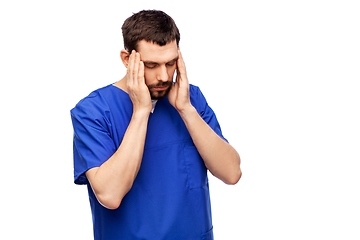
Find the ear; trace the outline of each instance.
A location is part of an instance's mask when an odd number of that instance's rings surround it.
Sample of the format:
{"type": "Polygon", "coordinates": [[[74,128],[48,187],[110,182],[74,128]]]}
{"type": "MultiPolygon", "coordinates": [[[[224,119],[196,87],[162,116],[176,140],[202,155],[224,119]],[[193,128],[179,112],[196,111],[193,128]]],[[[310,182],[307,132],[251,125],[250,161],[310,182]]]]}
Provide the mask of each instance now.
{"type": "Polygon", "coordinates": [[[128,66],[129,59],[130,55],[128,51],[123,49],[123,50],[120,51],[120,57],[125,67],[127,68],[128,66]]]}

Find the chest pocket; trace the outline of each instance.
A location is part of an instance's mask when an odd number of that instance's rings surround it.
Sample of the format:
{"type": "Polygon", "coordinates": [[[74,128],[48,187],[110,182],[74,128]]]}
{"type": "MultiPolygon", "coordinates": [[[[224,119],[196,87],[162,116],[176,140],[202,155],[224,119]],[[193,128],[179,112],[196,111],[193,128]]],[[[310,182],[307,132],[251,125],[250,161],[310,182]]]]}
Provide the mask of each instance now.
{"type": "Polygon", "coordinates": [[[186,169],[188,176],[188,184],[190,189],[202,188],[203,187],[207,186],[208,182],[207,173],[207,169],[202,159],[195,146],[187,146],[185,147],[184,148],[184,153],[186,169]]]}

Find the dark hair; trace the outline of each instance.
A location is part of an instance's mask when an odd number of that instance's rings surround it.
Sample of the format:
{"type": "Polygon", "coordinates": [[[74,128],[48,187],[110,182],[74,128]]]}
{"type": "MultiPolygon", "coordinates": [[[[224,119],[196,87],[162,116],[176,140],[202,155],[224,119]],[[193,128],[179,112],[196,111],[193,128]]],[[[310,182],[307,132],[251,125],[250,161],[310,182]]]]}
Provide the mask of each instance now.
{"type": "Polygon", "coordinates": [[[157,44],[163,46],[170,42],[176,40],[177,45],[179,46],[180,34],[178,29],[173,19],[165,13],[161,11],[155,10],[144,10],[137,13],[126,19],[122,27],[122,31],[123,35],[125,49],[131,53],[132,50],[137,50],[137,45],[139,41],[143,40],[157,44]]]}

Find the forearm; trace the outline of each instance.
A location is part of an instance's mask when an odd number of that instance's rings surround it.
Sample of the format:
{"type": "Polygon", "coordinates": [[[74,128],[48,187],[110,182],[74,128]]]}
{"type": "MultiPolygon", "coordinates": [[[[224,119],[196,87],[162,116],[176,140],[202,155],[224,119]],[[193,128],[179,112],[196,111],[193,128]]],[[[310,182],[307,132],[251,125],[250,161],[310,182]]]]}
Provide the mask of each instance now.
{"type": "Polygon", "coordinates": [[[191,136],[194,143],[206,166],[212,174],[223,181],[228,184],[236,184],[241,177],[240,158],[236,150],[213,131],[209,125],[200,117],[195,108],[192,106],[183,111],[179,112],[191,136]]]}
{"type": "Polygon", "coordinates": [[[86,173],[96,196],[101,204],[108,208],[113,209],[117,208],[120,204],[122,199],[131,188],[139,170],[141,163],[147,129],[148,114],[144,114],[140,115],[134,114],[132,118],[122,141],[117,151],[105,162],[98,168],[91,169],[86,173]]]}

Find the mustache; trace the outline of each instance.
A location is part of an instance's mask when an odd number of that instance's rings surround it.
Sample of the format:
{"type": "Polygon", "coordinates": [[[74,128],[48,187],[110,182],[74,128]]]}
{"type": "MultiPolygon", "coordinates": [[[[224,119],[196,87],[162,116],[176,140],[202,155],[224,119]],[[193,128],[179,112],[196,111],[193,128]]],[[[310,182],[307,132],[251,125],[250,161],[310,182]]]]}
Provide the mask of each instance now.
{"type": "Polygon", "coordinates": [[[165,82],[161,82],[157,84],[149,85],[148,86],[149,89],[154,88],[160,87],[164,87],[166,86],[170,87],[174,84],[173,83],[172,81],[169,81],[165,82]]]}

